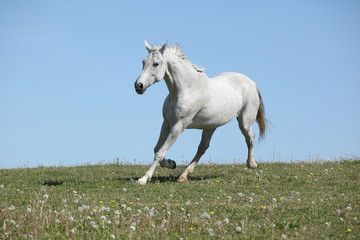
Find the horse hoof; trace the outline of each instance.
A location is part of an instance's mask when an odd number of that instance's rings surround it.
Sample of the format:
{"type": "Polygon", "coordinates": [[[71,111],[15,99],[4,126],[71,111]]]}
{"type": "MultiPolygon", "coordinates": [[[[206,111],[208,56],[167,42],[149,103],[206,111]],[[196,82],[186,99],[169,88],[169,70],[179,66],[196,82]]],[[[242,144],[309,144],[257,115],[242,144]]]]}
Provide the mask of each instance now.
{"type": "Polygon", "coordinates": [[[177,166],[175,161],[173,161],[173,165],[172,165],[171,169],[176,169],[177,166]]]}
{"type": "Polygon", "coordinates": [[[254,161],[255,164],[247,164],[247,167],[251,169],[255,169],[259,167],[259,164],[258,163],[254,161]]]}
{"type": "Polygon", "coordinates": [[[179,182],[186,182],[187,180],[187,178],[182,176],[179,176],[176,181],[179,182]]]}
{"type": "Polygon", "coordinates": [[[146,185],[147,182],[140,179],[137,181],[136,182],[136,183],[142,185],[146,185]]]}

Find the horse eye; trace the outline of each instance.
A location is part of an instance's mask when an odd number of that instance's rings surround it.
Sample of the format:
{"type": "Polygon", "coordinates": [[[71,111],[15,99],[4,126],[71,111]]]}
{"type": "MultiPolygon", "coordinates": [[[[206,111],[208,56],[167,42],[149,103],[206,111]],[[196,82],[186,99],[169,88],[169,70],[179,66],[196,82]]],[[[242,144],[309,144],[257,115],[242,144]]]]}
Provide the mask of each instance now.
{"type": "Polygon", "coordinates": [[[153,63],[154,68],[155,67],[159,66],[159,63],[153,63]]]}

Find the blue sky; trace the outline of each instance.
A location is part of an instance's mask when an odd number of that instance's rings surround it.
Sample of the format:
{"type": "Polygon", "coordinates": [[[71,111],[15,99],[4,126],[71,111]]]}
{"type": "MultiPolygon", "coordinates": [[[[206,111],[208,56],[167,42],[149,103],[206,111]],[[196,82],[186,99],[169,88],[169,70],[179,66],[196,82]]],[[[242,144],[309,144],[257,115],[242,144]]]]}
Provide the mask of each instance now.
{"type": "MultiPolygon", "coordinates": [[[[360,72],[360,1],[147,1],[140,4],[136,1],[0,1],[0,167],[77,165],[87,163],[96,164],[102,160],[111,161],[117,157],[125,161],[149,164],[153,161],[153,148],[157,141],[162,119],[161,108],[168,89],[163,81],[153,86],[142,96],[136,94],[133,85],[142,68],[141,60],[148,55],[142,40],[146,40],[151,44],[180,43],[191,62],[205,68],[209,77],[228,71],[241,72],[257,82],[263,97],[267,115],[272,124],[271,130],[264,141],[255,144],[255,159],[261,162],[320,159],[331,159],[348,154],[359,156],[360,150],[359,106],[360,72]]],[[[215,131],[209,150],[203,157],[202,162],[212,161],[222,163],[245,162],[247,154],[246,144],[234,120],[215,131]]],[[[167,154],[168,158],[181,162],[191,160],[197,149],[201,134],[200,130],[186,130],[167,154]]]]}

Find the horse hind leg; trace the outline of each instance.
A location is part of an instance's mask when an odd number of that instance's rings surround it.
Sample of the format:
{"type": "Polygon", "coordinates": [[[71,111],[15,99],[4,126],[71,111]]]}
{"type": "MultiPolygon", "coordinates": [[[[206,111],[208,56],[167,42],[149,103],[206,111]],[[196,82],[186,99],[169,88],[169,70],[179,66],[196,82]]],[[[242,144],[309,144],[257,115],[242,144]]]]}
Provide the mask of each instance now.
{"type": "Polygon", "coordinates": [[[255,121],[256,115],[257,114],[251,114],[251,111],[246,111],[248,112],[244,112],[240,115],[237,118],[239,126],[240,129],[245,138],[248,149],[247,167],[250,168],[256,168],[260,165],[258,163],[254,161],[253,152],[254,143],[255,135],[253,131],[252,132],[252,127],[255,121]]]}
{"type": "Polygon", "coordinates": [[[209,129],[203,130],[202,135],[201,141],[199,145],[198,150],[195,156],[191,162],[183,172],[178,176],[176,181],[179,182],[183,182],[187,181],[187,176],[192,173],[196,165],[205,152],[208,148],[209,147],[211,138],[216,128],[214,129],[209,129]]]}

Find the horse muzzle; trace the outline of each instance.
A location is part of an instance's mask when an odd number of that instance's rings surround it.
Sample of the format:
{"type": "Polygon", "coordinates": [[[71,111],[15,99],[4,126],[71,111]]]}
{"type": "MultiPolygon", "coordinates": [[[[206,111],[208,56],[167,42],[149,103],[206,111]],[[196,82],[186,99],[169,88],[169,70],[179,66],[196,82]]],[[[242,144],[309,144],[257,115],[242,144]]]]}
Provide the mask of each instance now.
{"type": "Polygon", "coordinates": [[[135,91],[139,94],[143,94],[145,91],[144,85],[141,83],[139,83],[135,82],[135,91]]]}

